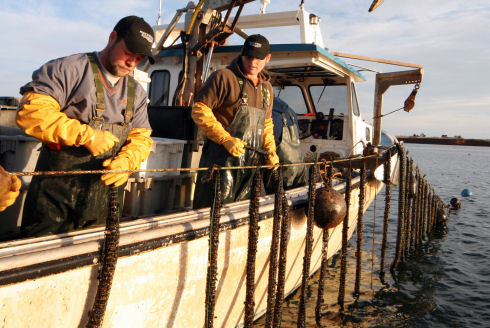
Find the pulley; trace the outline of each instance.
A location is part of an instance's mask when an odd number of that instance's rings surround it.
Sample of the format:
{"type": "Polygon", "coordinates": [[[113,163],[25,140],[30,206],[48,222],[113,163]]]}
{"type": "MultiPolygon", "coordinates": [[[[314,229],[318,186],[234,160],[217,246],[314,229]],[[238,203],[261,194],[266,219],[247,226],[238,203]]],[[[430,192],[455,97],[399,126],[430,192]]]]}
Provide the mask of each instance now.
{"type": "Polygon", "coordinates": [[[415,105],[415,98],[417,93],[420,86],[420,84],[418,83],[416,84],[415,84],[414,88],[411,93],[407,98],[404,103],[404,108],[403,106],[404,111],[409,112],[415,105]]]}

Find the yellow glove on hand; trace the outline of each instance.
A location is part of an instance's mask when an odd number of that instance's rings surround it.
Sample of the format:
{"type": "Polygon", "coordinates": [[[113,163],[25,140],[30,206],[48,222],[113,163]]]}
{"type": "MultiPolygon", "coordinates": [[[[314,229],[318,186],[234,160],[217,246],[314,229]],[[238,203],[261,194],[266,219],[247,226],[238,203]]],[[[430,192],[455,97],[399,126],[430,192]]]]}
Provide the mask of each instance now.
{"type": "Polygon", "coordinates": [[[8,172],[4,168],[0,166],[0,211],[4,210],[15,202],[20,192],[21,185],[21,181],[15,176],[9,176],[8,172]]]}
{"type": "Polygon", "coordinates": [[[82,136],[79,144],[85,146],[90,153],[94,156],[101,154],[111,149],[111,148],[120,140],[109,131],[94,129],[85,124],[86,128],[86,132],[80,135],[82,136]]]}
{"type": "MultiPolygon", "coordinates": [[[[113,159],[111,158],[105,160],[102,165],[109,170],[131,170],[130,160],[127,157],[118,156],[113,159]]],[[[107,186],[112,184],[116,187],[123,185],[128,179],[130,172],[125,173],[107,173],[102,175],[101,179],[107,186]]]]}
{"type": "Polygon", "coordinates": [[[226,140],[222,144],[231,155],[237,157],[245,152],[245,148],[243,147],[247,144],[239,138],[234,137],[230,136],[229,138],[225,139],[226,140]]]}
{"type": "MultiPolygon", "coordinates": [[[[274,127],[272,117],[265,120],[264,128],[263,143],[263,149],[270,153],[267,158],[266,163],[268,165],[277,165],[280,161],[278,156],[276,153],[276,146],[273,131],[274,127]]],[[[274,167],[273,170],[277,169],[277,167],[274,167]]]]}
{"type": "Polygon", "coordinates": [[[53,97],[33,92],[28,92],[23,96],[19,110],[17,113],[16,122],[26,133],[44,142],[65,146],[76,146],[85,145],[92,155],[98,155],[110,149],[118,139],[111,133],[107,131],[96,130],[81,122],[76,119],[71,119],[64,113],[60,111],[60,105],[53,97]]]}
{"type": "Polygon", "coordinates": [[[274,165],[274,167],[270,169],[275,170],[279,167],[275,166],[278,165],[280,162],[280,160],[277,154],[275,152],[273,153],[267,157],[266,161],[266,165],[274,165]]]}
{"type": "MultiPolygon", "coordinates": [[[[118,154],[114,159],[108,159],[103,162],[103,166],[110,170],[134,170],[138,169],[143,161],[148,157],[153,140],[150,138],[151,130],[143,128],[133,128],[129,134],[125,145],[121,149],[118,154]]],[[[102,175],[101,180],[107,185],[113,184],[117,187],[125,183],[128,179],[130,172],[125,173],[109,173],[102,175]]]]}

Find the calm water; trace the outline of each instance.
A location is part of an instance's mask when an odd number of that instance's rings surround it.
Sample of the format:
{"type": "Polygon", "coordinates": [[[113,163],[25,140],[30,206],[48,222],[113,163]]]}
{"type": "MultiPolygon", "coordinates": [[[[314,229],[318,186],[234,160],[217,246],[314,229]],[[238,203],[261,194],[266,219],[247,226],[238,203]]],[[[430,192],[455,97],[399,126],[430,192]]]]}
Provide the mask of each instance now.
{"type": "MultiPolygon", "coordinates": [[[[447,225],[425,240],[421,252],[409,258],[406,267],[394,277],[388,273],[383,285],[378,278],[382,221],[384,208],[384,192],[379,195],[375,205],[371,205],[364,216],[363,263],[361,295],[357,301],[352,296],[354,286],[356,238],[354,234],[349,246],[348,273],[345,298],[346,310],[340,316],[336,302],[338,293],[340,261],[333,261],[329,267],[322,321],[323,327],[490,327],[490,262],[487,257],[490,252],[490,147],[474,147],[406,144],[405,148],[444,202],[448,203],[453,196],[463,201],[460,211],[451,211],[447,225]],[[460,193],[465,187],[473,192],[472,197],[462,197],[460,193]]],[[[397,188],[393,188],[387,263],[391,264],[395,248],[397,213],[397,188]]],[[[309,283],[307,309],[307,327],[316,327],[314,312],[316,304],[318,277],[318,272],[309,283]]],[[[296,327],[299,291],[284,303],[283,327],[296,327]]],[[[262,317],[257,326],[264,325],[262,317]]]]}

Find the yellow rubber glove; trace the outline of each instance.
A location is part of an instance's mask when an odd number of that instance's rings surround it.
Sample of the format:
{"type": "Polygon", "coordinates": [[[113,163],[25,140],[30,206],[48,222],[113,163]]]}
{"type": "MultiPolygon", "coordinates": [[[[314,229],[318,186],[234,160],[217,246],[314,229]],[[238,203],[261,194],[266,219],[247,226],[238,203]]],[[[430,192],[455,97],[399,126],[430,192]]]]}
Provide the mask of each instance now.
{"type": "MultiPolygon", "coordinates": [[[[115,157],[107,159],[103,162],[103,166],[110,170],[134,170],[139,169],[142,162],[148,157],[153,140],[150,138],[151,130],[143,128],[133,128],[129,134],[126,143],[115,157]]],[[[125,173],[107,173],[102,175],[101,179],[107,186],[112,184],[117,187],[125,183],[128,179],[130,172],[125,173]]]]}
{"type": "Polygon", "coordinates": [[[201,102],[196,102],[192,109],[191,116],[196,124],[209,139],[220,145],[223,145],[231,155],[238,156],[244,153],[244,148],[245,142],[238,138],[232,137],[229,132],[225,130],[221,123],[217,120],[212,111],[207,105],[201,102]]]}
{"type": "Polygon", "coordinates": [[[10,176],[6,170],[0,165],[0,211],[4,210],[9,206],[13,204],[17,198],[20,192],[21,186],[21,181],[15,176],[10,176]]]}
{"type": "MultiPolygon", "coordinates": [[[[263,143],[263,149],[270,153],[266,160],[266,165],[278,165],[280,162],[279,158],[276,152],[276,146],[273,131],[274,127],[272,117],[265,120],[264,128],[263,143]]],[[[277,169],[277,166],[272,169],[277,169]]]]}
{"type": "Polygon", "coordinates": [[[237,157],[245,152],[245,148],[243,147],[247,144],[239,138],[233,137],[231,136],[223,142],[223,145],[229,153],[233,156],[237,157]]]}
{"type": "Polygon", "coordinates": [[[113,134],[107,131],[96,130],[81,122],[75,119],[68,118],[65,114],[61,112],[59,104],[53,97],[33,92],[27,92],[22,99],[20,108],[17,114],[16,121],[19,126],[28,134],[44,142],[65,146],[77,146],[84,145],[94,156],[102,153],[113,147],[118,140],[113,134]]]}

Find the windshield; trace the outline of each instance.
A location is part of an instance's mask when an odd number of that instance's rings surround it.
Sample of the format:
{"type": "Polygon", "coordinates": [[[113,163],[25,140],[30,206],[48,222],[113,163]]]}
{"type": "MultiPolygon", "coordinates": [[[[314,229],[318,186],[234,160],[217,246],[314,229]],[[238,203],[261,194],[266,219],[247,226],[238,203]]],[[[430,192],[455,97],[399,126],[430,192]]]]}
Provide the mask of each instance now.
{"type": "Polygon", "coordinates": [[[347,117],[348,111],[347,89],[346,85],[311,85],[309,89],[315,109],[317,113],[323,113],[326,117],[329,113],[331,108],[335,109],[334,110],[334,115],[343,115],[347,117]]]}

